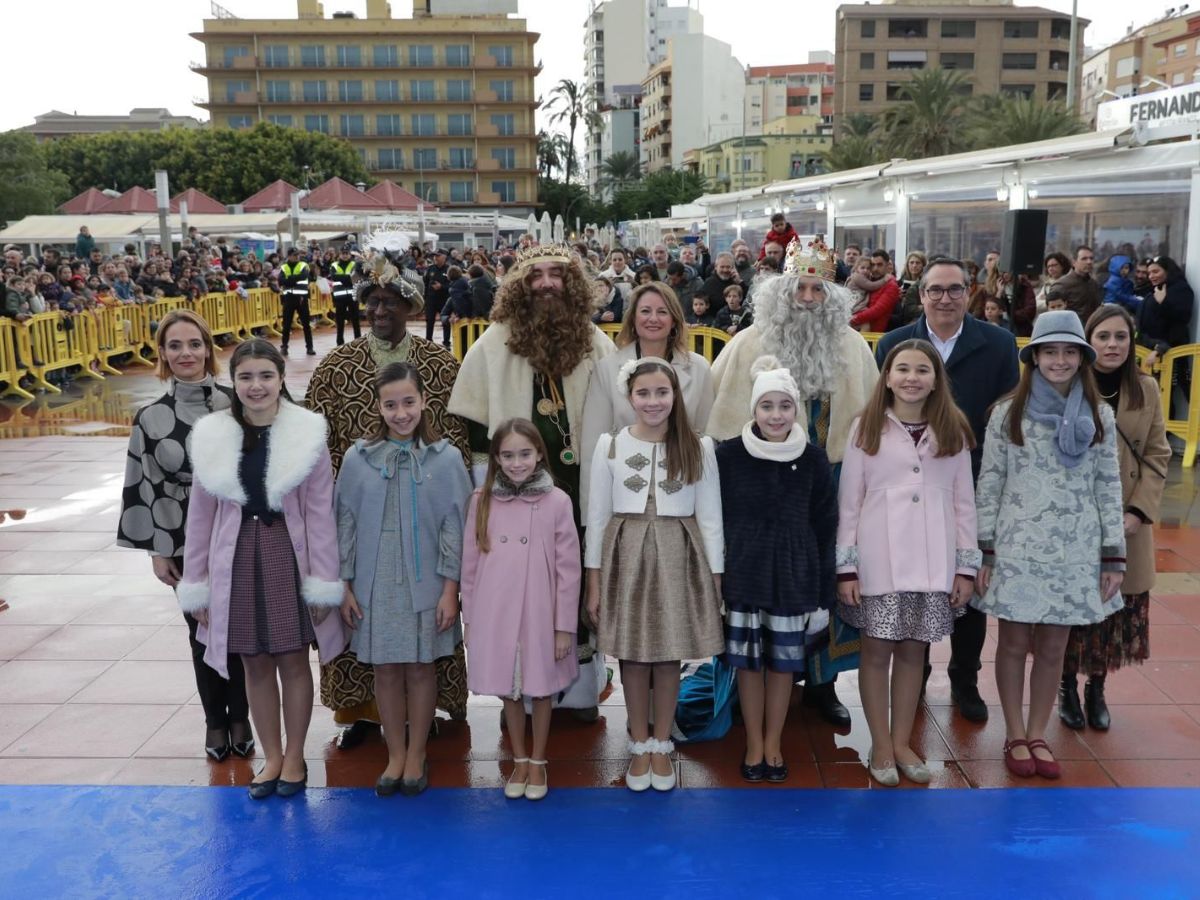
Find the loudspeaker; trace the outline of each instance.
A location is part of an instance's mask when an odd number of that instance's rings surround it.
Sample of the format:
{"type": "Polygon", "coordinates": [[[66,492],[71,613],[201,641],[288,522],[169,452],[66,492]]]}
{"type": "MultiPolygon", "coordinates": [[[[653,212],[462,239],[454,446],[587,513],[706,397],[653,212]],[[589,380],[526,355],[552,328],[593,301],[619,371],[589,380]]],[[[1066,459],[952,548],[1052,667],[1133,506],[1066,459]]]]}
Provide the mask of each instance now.
{"type": "Polygon", "coordinates": [[[998,267],[1000,271],[1037,277],[1041,272],[1045,249],[1048,211],[1043,209],[1027,209],[1023,210],[1009,210],[1005,215],[1003,236],[998,267]]]}

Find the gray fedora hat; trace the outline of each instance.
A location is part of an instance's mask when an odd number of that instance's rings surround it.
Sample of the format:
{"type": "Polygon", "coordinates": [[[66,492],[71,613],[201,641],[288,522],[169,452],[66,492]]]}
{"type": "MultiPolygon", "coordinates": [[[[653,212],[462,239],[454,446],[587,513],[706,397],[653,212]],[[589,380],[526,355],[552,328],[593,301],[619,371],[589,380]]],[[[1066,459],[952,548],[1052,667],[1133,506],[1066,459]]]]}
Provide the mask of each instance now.
{"type": "Polygon", "coordinates": [[[1077,314],[1069,310],[1051,310],[1039,314],[1035,320],[1032,337],[1027,345],[1020,350],[1019,357],[1022,363],[1032,363],[1034,349],[1037,345],[1052,343],[1067,343],[1079,345],[1088,363],[1094,363],[1097,354],[1086,338],[1083,326],[1077,314]]]}

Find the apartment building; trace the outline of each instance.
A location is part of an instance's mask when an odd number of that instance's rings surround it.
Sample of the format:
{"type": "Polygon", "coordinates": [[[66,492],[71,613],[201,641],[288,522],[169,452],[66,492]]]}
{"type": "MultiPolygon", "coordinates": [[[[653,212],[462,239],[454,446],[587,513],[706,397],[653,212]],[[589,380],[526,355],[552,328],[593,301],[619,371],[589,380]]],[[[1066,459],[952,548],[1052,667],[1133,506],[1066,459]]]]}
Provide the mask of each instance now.
{"type": "Polygon", "coordinates": [[[684,167],[707,178],[712,193],[721,193],[759,187],[767,184],[823,173],[824,153],[832,146],[832,136],[821,132],[823,121],[820,115],[798,116],[781,116],[761,127],[759,133],[732,137],[705,147],[686,151],[684,155],[684,167]]]}
{"type": "Polygon", "coordinates": [[[601,164],[614,152],[641,153],[637,141],[631,144],[621,139],[628,131],[627,124],[638,124],[638,115],[629,113],[640,101],[642,83],[649,69],[665,60],[668,41],[676,36],[703,33],[703,18],[698,9],[698,0],[686,0],[686,5],[671,5],[668,0],[591,0],[588,17],[584,24],[585,81],[591,106],[601,117],[596,126],[587,131],[584,164],[589,189],[594,195],[601,191],[601,164]],[[616,136],[608,132],[611,123],[615,123],[620,133],[616,136]],[[611,110],[622,111],[612,115],[605,115],[611,110]]]}
{"type": "Polygon", "coordinates": [[[765,124],[786,117],[807,118],[815,115],[818,119],[818,130],[832,134],[835,66],[832,53],[821,51],[809,52],[807,63],[791,65],[747,67],[746,76],[746,134],[761,135],[765,124]]]}
{"type": "Polygon", "coordinates": [[[205,61],[192,65],[208,81],[207,107],[214,126],[240,129],[264,122],[337,136],[351,142],[374,177],[393,181],[432,204],[450,208],[498,208],[517,216],[533,211],[537,198],[534,76],[541,70],[533,51],[539,36],[528,31],[525,20],[507,16],[517,11],[517,0],[412,0],[412,18],[394,18],[388,1],[368,0],[365,19],[341,12],[327,18],[318,0],[298,0],[296,20],[251,20],[228,16],[204,20],[204,31],[191,35],[204,44],[205,61]]]}
{"type": "Polygon", "coordinates": [[[73,136],[118,132],[137,132],[162,130],[173,127],[198,128],[203,124],[194,117],[173,115],[166,108],[135,108],[126,116],[74,114],[53,110],[34,117],[34,124],[19,129],[32,133],[38,140],[57,139],[73,136]]]}
{"type": "MultiPolygon", "coordinates": [[[[835,119],[856,113],[879,114],[900,99],[900,88],[917,71],[936,67],[961,71],[967,78],[971,95],[1007,94],[1045,101],[1066,101],[1070,43],[1070,15],[1041,7],[1016,5],[1010,0],[978,0],[954,6],[941,0],[883,1],[879,3],[841,6],[837,9],[834,107],[835,119]]],[[[1083,35],[1089,20],[1079,18],[1076,43],[1076,60],[1083,61],[1083,35]]]]}
{"type": "MultiPolygon", "coordinates": [[[[1082,69],[1082,83],[1079,108],[1081,118],[1091,126],[1095,126],[1097,106],[1116,97],[1126,97],[1159,89],[1158,85],[1145,80],[1150,77],[1166,80],[1168,58],[1159,44],[1183,36],[1189,29],[1189,17],[1172,11],[1138,28],[1131,27],[1122,39],[1094,53],[1085,60],[1082,69]]],[[[1181,67],[1190,76],[1189,65],[1195,66],[1195,54],[1186,54],[1172,46],[1170,50],[1170,77],[1174,78],[1181,67]]]]}

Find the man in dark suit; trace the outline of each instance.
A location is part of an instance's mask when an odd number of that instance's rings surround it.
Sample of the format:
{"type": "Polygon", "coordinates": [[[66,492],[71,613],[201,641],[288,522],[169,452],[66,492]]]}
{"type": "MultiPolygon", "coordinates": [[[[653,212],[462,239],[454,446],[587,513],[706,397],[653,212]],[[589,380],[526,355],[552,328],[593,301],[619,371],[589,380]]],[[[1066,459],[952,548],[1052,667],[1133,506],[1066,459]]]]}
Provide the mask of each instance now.
{"type": "MultiPolygon", "coordinates": [[[[978,477],[982,455],[982,445],[991,406],[1016,386],[1019,375],[1017,350],[1013,334],[967,315],[969,277],[962,261],[937,257],[927,265],[919,285],[923,316],[915,322],[886,334],[877,345],[876,360],[880,366],[893,346],[905,340],[916,338],[931,342],[946,364],[952,395],[970,422],[977,444],[971,455],[973,476],[978,477]]],[[[986,722],[989,713],[977,689],[981,652],[986,636],[986,615],[968,606],[967,613],[956,621],[951,638],[952,654],[948,669],[954,703],[964,717],[973,722],[986,722]]],[[[931,670],[927,661],[926,679],[931,670]]]]}

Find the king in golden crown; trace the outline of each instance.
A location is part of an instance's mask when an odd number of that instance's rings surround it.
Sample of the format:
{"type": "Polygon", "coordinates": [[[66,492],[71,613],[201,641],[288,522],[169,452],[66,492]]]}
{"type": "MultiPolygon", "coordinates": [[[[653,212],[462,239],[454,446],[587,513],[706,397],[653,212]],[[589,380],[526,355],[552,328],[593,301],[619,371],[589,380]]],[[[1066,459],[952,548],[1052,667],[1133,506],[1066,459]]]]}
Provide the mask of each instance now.
{"type": "Polygon", "coordinates": [[[786,250],[783,274],[817,277],[829,281],[836,280],[836,253],[819,238],[809,241],[804,245],[799,238],[791,240],[786,250]]]}
{"type": "Polygon", "coordinates": [[[523,272],[533,265],[540,263],[558,263],[564,265],[570,264],[571,258],[571,252],[569,246],[559,243],[528,247],[517,252],[515,269],[523,272]]]}

